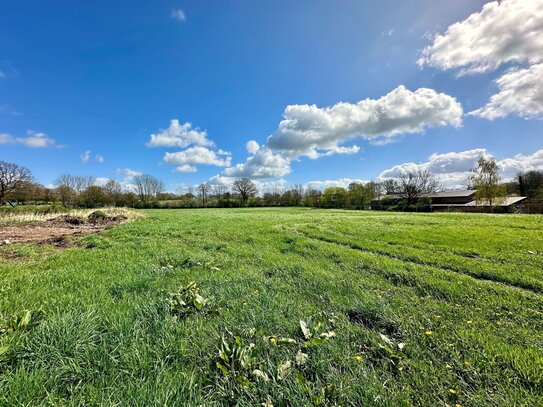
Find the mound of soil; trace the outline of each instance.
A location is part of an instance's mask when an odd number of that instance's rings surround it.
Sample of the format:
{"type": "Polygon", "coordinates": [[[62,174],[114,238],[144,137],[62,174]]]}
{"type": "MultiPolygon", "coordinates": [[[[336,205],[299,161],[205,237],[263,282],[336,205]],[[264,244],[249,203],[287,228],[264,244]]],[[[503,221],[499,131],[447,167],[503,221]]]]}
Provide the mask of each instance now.
{"type": "Polygon", "coordinates": [[[9,244],[34,242],[38,243],[51,244],[61,248],[69,246],[66,238],[72,236],[80,236],[98,232],[114,225],[118,224],[123,220],[122,217],[109,217],[91,222],[86,219],[69,215],[63,215],[56,218],[36,224],[28,224],[4,226],[0,226],[0,246],[9,244]]]}
{"type": "Polygon", "coordinates": [[[83,225],[86,223],[86,219],[74,216],[68,215],[63,215],[56,218],[55,218],[43,223],[49,223],[53,225],[60,225],[58,226],[67,225],[78,226],[83,225]]]}

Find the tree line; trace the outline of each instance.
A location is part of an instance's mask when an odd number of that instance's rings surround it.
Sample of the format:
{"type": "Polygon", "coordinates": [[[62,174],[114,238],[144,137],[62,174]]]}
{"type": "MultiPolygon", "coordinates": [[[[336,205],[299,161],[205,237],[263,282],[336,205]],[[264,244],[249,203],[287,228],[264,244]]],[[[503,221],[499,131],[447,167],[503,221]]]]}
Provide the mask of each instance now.
{"type": "MultiPolygon", "coordinates": [[[[366,209],[429,210],[431,200],[426,196],[440,189],[440,185],[434,174],[426,170],[407,171],[400,174],[396,178],[364,183],[352,182],[347,188],[336,186],[327,188],[322,191],[314,186],[297,184],[290,188],[273,187],[259,193],[257,186],[252,180],[245,178],[235,180],[231,186],[206,182],[199,185],[182,188],[174,193],[166,192],[164,183],[152,175],[142,174],[134,177],[129,187],[111,179],[102,185],[97,185],[95,178],[64,174],[59,176],[52,187],[46,187],[36,182],[30,170],[17,164],[0,161],[0,205],[8,200],[21,204],[57,203],[69,207],[87,207],[118,206],[150,208],[238,207],[243,206],[300,206],[330,208],[366,209]]],[[[467,188],[477,189],[477,199],[495,205],[508,195],[520,195],[539,200],[543,199],[543,171],[530,171],[519,173],[513,182],[501,183],[497,162],[490,158],[481,158],[468,181],[467,188]]]]}

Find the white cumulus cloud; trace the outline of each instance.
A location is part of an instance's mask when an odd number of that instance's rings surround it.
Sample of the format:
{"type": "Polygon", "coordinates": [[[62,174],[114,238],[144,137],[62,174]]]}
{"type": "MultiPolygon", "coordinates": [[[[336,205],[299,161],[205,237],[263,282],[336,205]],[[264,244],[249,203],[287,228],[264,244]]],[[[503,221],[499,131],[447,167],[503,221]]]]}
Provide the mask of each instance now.
{"type": "Polygon", "coordinates": [[[484,5],[481,11],[472,14],[466,19],[449,26],[445,33],[434,37],[432,44],[426,47],[418,61],[421,67],[427,65],[445,70],[458,69],[460,75],[493,71],[503,66],[514,66],[514,70],[508,71],[496,80],[499,92],[491,97],[487,105],[470,113],[488,119],[494,119],[513,114],[526,118],[541,118],[543,114],[543,75],[541,65],[543,61],[543,0],[505,0],[490,2],[484,5]]]}
{"type": "Polygon", "coordinates": [[[175,168],[174,172],[185,173],[193,173],[197,172],[197,168],[193,166],[186,164],[185,164],[175,168]]]}
{"type": "Polygon", "coordinates": [[[505,179],[509,179],[513,177],[519,172],[534,170],[543,170],[543,148],[533,153],[528,155],[518,154],[510,158],[506,158],[499,161],[498,164],[501,167],[502,175],[505,179]]]}
{"type": "Polygon", "coordinates": [[[56,144],[54,140],[50,138],[44,133],[27,130],[27,137],[16,137],[6,133],[0,133],[0,144],[21,144],[27,147],[32,148],[44,148],[53,146],[56,144]]]}
{"type": "Polygon", "coordinates": [[[245,163],[241,163],[227,169],[219,176],[222,177],[235,178],[246,177],[255,179],[268,178],[274,178],[281,177],[290,173],[291,172],[290,163],[290,159],[286,158],[279,154],[274,153],[268,147],[261,147],[255,154],[250,156],[245,163]]]}
{"type": "Polygon", "coordinates": [[[423,50],[422,55],[418,62],[420,66],[427,65],[445,69],[462,68],[461,73],[485,72],[494,70],[504,63],[534,63],[540,61],[543,56],[543,0],[504,0],[490,2],[484,5],[481,11],[471,14],[466,20],[450,25],[444,34],[435,36],[432,43],[423,50]]]}
{"type": "Polygon", "coordinates": [[[246,148],[249,153],[253,154],[257,152],[260,148],[260,146],[255,140],[251,140],[246,143],[246,148]]]}
{"type": "Polygon", "coordinates": [[[192,145],[209,147],[214,146],[213,142],[207,138],[207,132],[193,127],[190,122],[180,124],[179,120],[175,119],[170,122],[169,127],[155,134],[151,134],[150,140],[147,144],[148,147],[176,147],[185,148],[192,145]]]}
{"type": "Polygon", "coordinates": [[[489,102],[483,107],[468,114],[479,116],[491,120],[504,117],[510,114],[514,114],[527,119],[539,119],[543,118],[543,64],[537,64],[525,69],[519,69],[508,72],[496,80],[499,90],[499,92],[491,97],[489,102]]]}
{"type": "Polygon", "coordinates": [[[173,153],[169,152],[165,153],[163,160],[167,163],[180,165],[189,164],[195,164],[212,165],[222,167],[228,167],[231,163],[231,153],[222,150],[214,151],[204,147],[197,146],[195,147],[191,147],[185,150],[173,153]]]}
{"type": "Polygon", "coordinates": [[[320,108],[315,105],[290,105],[285,109],[284,117],[275,133],[268,138],[268,146],[274,150],[281,151],[285,156],[292,157],[306,156],[314,158],[335,153],[351,153],[358,150],[357,146],[347,149],[339,145],[355,137],[361,137],[371,141],[377,142],[409,133],[420,133],[429,127],[451,125],[457,127],[462,124],[462,108],[455,98],[428,88],[421,88],[413,92],[401,85],[386,95],[378,99],[365,99],[355,104],[342,102],[329,107],[320,108]]]}
{"type": "Polygon", "coordinates": [[[122,177],[127,181],[132,179],[137,176],[142,175],[142,173],[138,171],[128,168],[120,168],[116,170],[117,174],[122,177]]]}

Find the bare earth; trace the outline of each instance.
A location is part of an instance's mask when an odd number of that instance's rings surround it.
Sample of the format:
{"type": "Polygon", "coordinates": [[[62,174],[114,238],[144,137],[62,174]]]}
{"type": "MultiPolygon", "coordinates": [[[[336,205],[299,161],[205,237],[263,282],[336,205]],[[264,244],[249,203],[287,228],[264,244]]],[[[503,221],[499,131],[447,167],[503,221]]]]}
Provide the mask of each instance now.
{"type": "Polygon", "coordinates": [[[0,225],[0,246],[9,245],[9,244],[34,242],[41,243],[50,243],[61,247],[66,245],[65,237],[74,236],[80,236],[98,232],[121,222],[109,219],[102,222],[93,223],[87,222],[78,223],[76,218],[64,217],[60,217],[55,219],[34,224],[12,225],[0,225]]]}

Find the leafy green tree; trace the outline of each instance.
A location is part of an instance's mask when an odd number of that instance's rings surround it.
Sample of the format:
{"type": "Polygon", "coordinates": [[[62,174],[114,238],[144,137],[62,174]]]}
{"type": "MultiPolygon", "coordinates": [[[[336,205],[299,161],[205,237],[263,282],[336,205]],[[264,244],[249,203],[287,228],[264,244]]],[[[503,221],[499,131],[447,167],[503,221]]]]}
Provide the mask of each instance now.
{"type": "Polygon", "coordinates": [[[87,188],[81,193],[80,198],[80,203],[86,206],[86,207],[93,208],[105,206],[108,202],[108,197],[101,186],[93,185],[87,188]]]}
{"type": "Polygon", "coordinates": [[[364,209],[365,205],[365,189],[363,184],[356,182],[354,182],[348,185],[348,196],[349,206],[356,209],[364,209]]]}
{"type": "Polygon", "coordinates": [[[472,188],[477,190],[476,197],[477,203],[487,204],[492,207],[493,206],[498,205],[504,201],[506,195],[506,191],[503,185],[500,184],[501,178],[499,174],[499,166],[494,158],[489,158],[481,157],[478,161],[477,167],[473,169],[473,174],[470,178],[470,181],[472,188]]]}
{"type": "Polygon", "coordinates": [[[325,189],[322,196],[321,201],[324,207],[331,208],[345,208],[348,201],[348,194],[345,188],[339,187],[330,187],[325,189]]]}
{"type": "Polygon", "coordinates": [[[526,196],[530,198],[543,198],[543,171],[539,170],[533,170],[522,173],[519,173],[517,177],[518,181],[519,191],[521,196],[526,196]]]}

